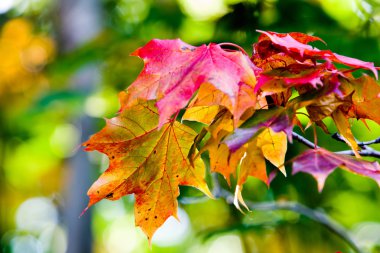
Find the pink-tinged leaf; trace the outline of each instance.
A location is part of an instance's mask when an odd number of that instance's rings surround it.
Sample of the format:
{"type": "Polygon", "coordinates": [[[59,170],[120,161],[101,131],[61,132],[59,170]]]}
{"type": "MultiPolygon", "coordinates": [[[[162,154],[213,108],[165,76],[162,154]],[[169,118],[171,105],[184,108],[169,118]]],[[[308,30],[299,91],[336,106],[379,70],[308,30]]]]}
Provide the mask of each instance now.
{"type": "Polygon", "coordinates": [[[294,116],[292,112],[286,110],[282,107],[278,107],[267,110],[259,110],[254,113],[252,117],[245,122],[242,126],[242,128],[238,128],[229,136],[225,140],[225,142],[231,151],[232,152],[237,150],[255,136],[260,133],[262,129],[266,128],[270,128],[276,133],[280,132],[284,132],[287,136],[290,142],[292,142],[292,137],[293,121],[292,117],[294,116]]]}
{"type": "Polygon", "coordinates": [[[377,80],[378,78],[378,72],[376,67],[375,67],[373,62],[368,62],[362,61],[358,59],[345,56],[334,53],[333,55],[334,55],[336,59],[333,57],[330,58],[334,60],[333,61],[344,64],[348,66],[354,67],[357,68],[362,68],[370,70],[373,72],[377,80]]]}
{"type": "Polygon", "coordinates": [[[332,67],[331,64],[326,63],[315,66],[314,65],[296,64],[292,64],[287,66],[274,69],[263,73],[259,76],[257,85],[255,87],[255,93],[260,89],[267,91],[272,91],[273,88],[271,84],[272,82],[276,82],[278,87],[280,81],[283,87],[287,88],[299,85],[307,84],[311,84],[316,89],[318,85],[322,86],[323,84],[321,79],[324,75],[325,69],[332,67]]]}
{"type": "MultiPolygon", "coordinates": [[[[320,41],[326,44],[322,39],[316,36],[314,36],[298,32],[291,32],[287,34],[282,34],[269,31],[266,31],[266,33],[278,35],[280,37],[284,37],[288,35],[289,35],[297,41],[304,44],[308,44],[309,42],[320,41]]],[[[258,40],[258,42],[268,39],[268,36],[265,34],[261,34],[258,40]]],[[[263,32],[259,30],[257,30],[260,32],[263,32]]]]}
{"type": "Polygon", "coordinates": [[[320,192],[322,190],[326,179],[338,166],[360,175],[369,177],[373,178],[380,186],[380,167],[378,162],[370,162],[362,160],[349,156],[333,153],[321,148],[317,149],[311,149],[306,151],[300,155],[296,157],[293,161],[293,174],[300,172],[310,173],[318,182],[318,188],[320,192]]]}
{"type": "Polygon", "coordinates": [[[226,138],[225,142],[231,152],[235,152],[236,151],[246,143],[254,136],[259,133],[259,131],[261,128],[261,126],[254,126],[256,127],[248,128],[239,128],[235,129],[234,133],[226,138]]]}
{"type": "Polygon", "coordinates": [[[171,116],[186,106],[196,90],[204,83],[210,83],[225,94],[227,95],[231,102],[232,108],[236,107],[237,99],[241,85],[245,84],[253,88],[256,83],[254,72],[254,66],[247,55],[239,51],[226,51],[216,44],[203,45],[199,47],[192,46],[178,39],[174,40],[158,40],[156,39],[151,41],[143,47],[137,50],[132,54],[143,59],[145,64],[144,68],[134,83],[132,83],[128,89],[129,98],[127,104],[130,106],[139,98],[148,100],[157,99],[156,105],[158,109],[160,117],[159,122],[160,127],[169,120],[171,116]]]}
{"type": "Polygon", "coordinates": [[[259,32],[268,36],[273,43],[277,45],[285,48],[290,51],[299,53],[302,57],[303,56],[305,51],[307,51],[309,55],[312,52],[318,52],[321,50],[315,49],[311,46],[300,42],[295,39],[289,34],[285,34],[279,35],[278,33],[261,31],[262,30],[256,30],[259,32]]]}
{"type": "Polygon", "coordinates": [[[289,53],[293,56],[299,60],[303,61],[307,59],[322,60],[330,61],[338,63],[344,64],[351,67],[358,68],[367,69],[373,72],[376,78],[378,77],[378,73],[376,68],[372,62],[365,62],[354,58],[343,56],[336,54],[329,50],[320,50],[316,48],[306,44],[297,40],[290,34],[281,34],[272,32],[268,32],[257,30],[259,32],[266,35],[271,41],[275,45],[285,50],[285,52],[289,53]]]}

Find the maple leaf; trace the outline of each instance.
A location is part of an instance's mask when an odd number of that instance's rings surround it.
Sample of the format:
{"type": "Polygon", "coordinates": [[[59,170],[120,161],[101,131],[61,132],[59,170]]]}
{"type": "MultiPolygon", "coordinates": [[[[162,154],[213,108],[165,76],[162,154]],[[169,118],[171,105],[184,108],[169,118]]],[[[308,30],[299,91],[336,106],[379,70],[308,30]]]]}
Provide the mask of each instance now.
{"type": "MultiPolygon", "coordinates": [[[[204,83],[200,88],[197,94],[191,102],[188,107],[187,112],[188,110],[193,111],[192,107],[202,107],[206,106],[211,107],[216,105],[225,107],[232,113],[234,126],[237,127],[239,121],[242,115],[250,108],[254,108],[256,104],[257,100],[257,94],[255,94],[252,86],[242,83],[239,87],[235,104],[232,104],[231,100],[226,94],[219,90],[209,83],[204,83]]],[[[185,118],[190,117],[185,112],[185,118]]],[[[203,123],[205,122],[199,121],[203,123]]]]}
{"type": "Polygon", "coordinates": [[[332,115],[340,106],[344,104],[344,103],[343,99],[339,98],[335,93],[331,93],[326,95],[326,94],[312,100],[308,106],[306,106],[306,108],[309,114],[311,120],[315,122],[320,121],[327,117],[332,115]]]}
{"type": "Polygon", "coordinates": [[[294,109],[287,110],[283,107],[278,106],[270,109],[260,110],[257,111],[238,128],[234,130],[233,134],[227,137],[224,141],[232,152],[236,151],[243,145],[262,132],[265,128],[271,128],[275,132],[284,132],[287,136],[290,141],[292,141],[292,134],[294,114],[292,111],[294,109]]]}
{"type": "Polygon", "coordinates": [[[224,142],[229,148],[232,153],[240,151],[243,146],[244,145],[254,140],[257,140],[256,145],[261,149],[263,156],[279,169],[286,176],[286,172],[283,164],[284,164],[285,155],[287,150],[287,135],[283,132],[275,132],[271,127],[257,126],[249,129],[240,128],[235,130],[234,135],[229,136],[224,142]]]}
{"type": "Polygon", "coordinates": [[[264,154],[263,149],[259,147],[261,144],[255,139],[248,143],[247,144],[245,149],[246,153],[240,164],[240,171],[238,179],[237,184],[241,186],[245,183],[249,175],[250,176],[255,177],[259,179],[265,183],[265,184],[269,185],[269,182],[266,170],[266,166],[264,154]]]}
{"type": "MultiPolygon", "coordinates": [[[[129,108],[122,107],[118,116],[107,121],[107,125],[99,132],[91,137],[84,145],[87,151],[96,150],[105,154],[110,158],[110,164],[108,168],[91,187],[88,192],[90,199],[88,207],[105,198],[115,200],[125,195],[134,193],[136,198],[135,209],[136,225],[140,226],[150,240],[157,229],[171,216],[177,217],[177,198],[179,194],[179,185],[186,185],[196,187],[206,194],[211,196],[204,178],[205,168],[200,158],[193,160],[193,167],[187,159],[188,153],[197,134],[190,128],[177,122],[168,122],[158,129],[158,115],[153,101],[139,101],[139,103],[129,108]]],[[[121,93],[120,100],[123,104],[126,98],[125,93],[121,93]]]]}
{"type": "Polygon", "coordinates": [[[257,146],[260,147],[265,158],[278,168],[285,176],[286,174],[284,164],[285,156],[287,149],[287,135],[283,132],[277,132],[273,131],[271,127],[266,127],[257,137],[257,146]]]}
{"type": "Polygon", "coordinates": [[[231,153],[227,145],[221,142],[223,138],[229,134],[233,131],[233,122],[231,113],[226,111],[212,124],[208,127],[208,131],[211,135],[210,139],[208,140],[200,151],[200,153],[207,151],[209,152],[210,162],[210,170],[213,172],[217,172],[223,175],[229,185],[230,183],[230,176],[236,174],[236,170],[239,163],[245,151],[244,149],[231,153]]]}
{"type": "MultiPolygon", "coordinates": [[[[134,194],[136,199],[135,208],[136,224],[141,227],[150,240],[157,229],[171,216],[176,217],[180,185],[194,186],[210,196],[210,192],[204,179],[205,167],[200,155],[207,151],[210,159],[210,171],[220,173],[231,186],[231,175],[237,179],[234,204],[240,210],[240,204],[247,208],[242,196],[242,189],[249,176],[256,177],[268,185],[269,181],[266,169],[266,159],[286,175],[284,164],[288,140],[292,142],[293,126],[303,127],[296,115],[297,110],[306,107],[310,120],[327,132],[327,127],[322,120],[327,117],[332,118],[340,134],[359,158],[359,147],[351,131],[349,118],[370,119],[380,124],[380,117],[375,108],[380,107],[380,87],[373,78],[366,75],[355,79],[351,73],[357,69],[371,70],[377,78],[377,70],[372,63],[336,54],[329,50],[320,50],[307,44],[314,41],[323,41],[317,37],[299,33],[282,34],[260,31],[261,35],[254,47],[254,53],[251,59],[236,45],[225,43],[204,45],[195,47],[178,40],[153,40],[131,54],[143,59],[145,65],[141,73],[128,89],[120,94],[121,108],[117,117],[107,120],[104,128],[84,143],[86,151],[96,150],[107,155],[110,161],[109,167],[90,188],[88,192],[90,199],[88,207],[105,198],[115,200],[127,194],[134,194]],[[181,121],[196,121],[204,124],[199,133],[176,121],[181,109],[185,109],[181,121]],[[340,63],[352,68],[340,70],[334,63],[340,63]],[[237,47],[240,51],[222,49],[227,45],[237,47]]],[[[373,163],[334,153],[319,148],[307,151],[293,159],[293,173],[304,172],[312,174],[318,180],[318,188],[322,190],[326,178],[338,166],[355,173],[371,177],[380,184],[380,168],[377,162],[373,163]]]]}
{"type": "Polygon", "coordinates": [[[243,198],[242,193],[243,186],[247,180],[248,177],[251,176],[256,178],[262,181],[269,187],[269,181],[266,169],[266,164],[264,155],[262,149],[258,146],[256,138],[240,148],[239,150],[243,150],[245,152],[241,160],[239,173],[237,179],[237,184],[235,189],[234,200],[234,205],[242,212],[243,212],[240,207],[240,204],[244,206],[248,211],[249,209],[245,202],[243,198]]]}
{"type": "Polygon", "coordinates": [[[321,64],[316,66],[312,65],[300,64],[292,64],[285,67],[281,67],[277,68],[261,73],[256,86],[255,87],[255,91],[258,91],[259,89],[278,92],[289,88],[293,86],[300,85],[307,83],[311,84],[315,89],[318,85],[322,85],[322,81],[321,79],[326,68],[326,64],[321,64]]]}
{"type": "Polygon", "coordinates": [[[293,159],[293,174],[300,172],[310,173],[318,182],[318,188],[320,192],[322,190],[326,179],[337,167],[340,167],[348,170],[354,173],[373,178],[380,186],[380,167],[378,162],[370,162],[344,155],[341,155],[333,153],[321,148],[316,149],[310,149],[293,159]]]}
{"type": "Polygon", "coordinates": [[[351,106],[345,108],[346,113],[349,117],[353,117],[359,119],[371,119],[380,125],[380,114],[375,108],[380,108],[380,87],[373,78],[366,75],[364,75],[357,79],[347,79],[342,82],[342,89],[345,94],[352,94],[352,102],[351,106]]]}
{"type": "Polygon", "coordinates": [[[341,110],[336,110],[332,115],[332,117],[339,132],[343,138],[346,143],[351,147],[356,157],[360,158],[358,151],[360,149],[351,130],[351,127],[348,120],[344,115],[341,110]]]}
{"type": "Polygon", "coordinates": [[[253,89],[256,82],[254,71],[254,66],[248,57],[243,53],[239,51],[226,51],[216,44],[203,45],[199,47],[192,46],[178,39],[174,40],[162,40],[154,39],[144,46],[135,51],[132,55],[138,56],[143,59],[145,64],[144,68],[138,77],[129,87],[127,91],[129,95],[128,104],[130,106],[134,104],[138,98],[148,100],[158,99],[156,104],[160,116],[159,123],[160,128],[175,113],[185,107],[194,94],[203,83],[209,83],[222,92],[227,95],[233,108],[237,107],[240,87],[245,84],[253,89]]]}
{"type": "Polygon", "coordinates": [[[257,30],[259,32],[266,35],[271,41],[275,45],[283,49],[287,52],[293,54],[291,55],[295,57],[302,61],[309,58],[330,61],[338,63],[344,64],[351,67],[367,69],[373,72],[377,79],[378,74],[377,70],[372,62],[366,62],[353,58],[336,54],[329,50],[320,50],[311,46],[306,43],[320,39],[317,37],[311,37],[308,39],[309,36],[307,35],[300,39],[300,35],[285,34],[281,34],[273,32],[268,32],[257,30]]]}
{"type": "Polygon", "coordinates": [[[215,106],[196,106],[187,108],[181,120],[194,121],[196,121],[202,123],[206,125],[210,125],[212,123],[219,111],[219,106],[217,105],[213,105],[215,106]]]}

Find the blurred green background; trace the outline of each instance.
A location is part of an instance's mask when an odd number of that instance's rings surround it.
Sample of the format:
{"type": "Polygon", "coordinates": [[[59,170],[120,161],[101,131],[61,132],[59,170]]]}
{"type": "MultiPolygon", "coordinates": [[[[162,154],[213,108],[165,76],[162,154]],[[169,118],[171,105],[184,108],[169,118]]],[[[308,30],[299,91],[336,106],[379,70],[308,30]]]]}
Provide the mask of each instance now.
{"type": "MultiPolygon", "coordinates": [[[[352,252],[345,242],[317,223],[290,211],[256,211],[243,215],[223,200],[208,200],[201,197],[196,203],[188,203],[187,198],[201,195],[195,189],[181,188],[180,223],[171,218],[156,234],[150,247],[142,232],[134,226],[133,197],[129,196],[115,202],[105,200],[94,206],[82,218],[78,217],[87,204],[86,190],[107,166],[107,158],[99,153],[84,153],[79,144],[105,125],[103,117],[112,118],[118,109],[117,94],[135,79],[142,67],[142,61],[128,54],[153,38],[169,39],[178,37],[191,44],[197,45],[210,42],[231,42],[241,45],[250,53],[258,35],[256,29],[283,32],[297,31],[316,35],[322,38],[333,51],[380,65],[380,1],[372,0],[177,0],[0,0],[0,246],[3,253],[70,253],[199,252],[216,253],[235,252],[352,252]]],[[[299,174],[285,178],[279,175],[272,183],[270,189],[258,180],[250,179],[243,192],[245,198],[252,201],[296,201],[312,208],[322,209],[331,217],[344,226],[362,249],[371,252],[380,252],[380,189],[374,181],[338,170],[328,178],[324,191],[318,193],[316,183],[309,175],[299,174]]],[[[352,123],[354,134],[360,140],[369,140],[380,136],[380,127],[368,120],[369,131],[361,121],[352,123]]],[[[319,144],[332,150],[348,149],[319,130],[319,144]]],[[[305,149],[296,143],[289,147],[288,159],[305,149]]],[[[332,133],[335,128],[326,120],[332,133]]],[[[312,131],[305,133],[310,140],[312,131]]]]}

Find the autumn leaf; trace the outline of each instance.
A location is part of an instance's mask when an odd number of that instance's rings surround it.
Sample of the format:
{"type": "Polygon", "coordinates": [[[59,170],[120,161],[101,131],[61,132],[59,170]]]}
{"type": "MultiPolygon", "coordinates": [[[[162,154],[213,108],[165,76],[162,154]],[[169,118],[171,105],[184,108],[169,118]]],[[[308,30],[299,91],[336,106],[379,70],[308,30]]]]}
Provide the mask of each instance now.
{"type": "MultiPolygon", "coordinates": [[[[88,207],[105,198],[115,200],[127,194],[135,194],[136,201],[135,206],[135,213],[136,225],[140,226],[150,240],[157,229],[171,216],[176,217],[178,204],[176,199],[179,195],[179,185],[186,185],[196,187],[206,194],[211,196],[204,178],[205,169],[203,163],[199,158],[194,160],[194,167],[189,163],[187,156],[196,134],[192,129],[177,122],[166,123],[158,130],[158,115],[153,101],[141,101],[137,104],[125,110],[124,106],[117,117],[107,120],[107,125],[99,132],[91,137],[84,145],[87,151],[96,150],[106,154],[110,160],[110,164],[108,168],[91,187],[88,192],[90,199],[88,207]]],[[[120,101],[125,101],[125,94],[121,92],[120,101]]]]}
{"type": "Polygon", "coordinates": [[[310,149],[298,156],[293,160],[293,174],[300,172],[310,173],[318,182],[318,188],[320,192],[322,190],[326,179],[337,167],[340,167],[348,170],[354,173],[364,176],[371,177],[380,185],[380,168],[378,162],[370,162],[351,157],[352,156],[341,155],[333,153],[321,148],[316,149],[310,149]]]}
{"type": "Polygon", "coordinates": [[[332,117],[339,132],[343,138],[345,142],[349,145],[355,154],[356,157],[360,158],[360,156],[358,152],[360,149],[351,130],[351,128],[350,124],[348,120],[344,115],[341,110],[336,110],[332,115],[332,117]]]}
{"type": "Polygon", "coordinates": [[[323,84],[321,79],[326,68],[326,64],[321,64],[316,66],[312,65],[300,64],[290,64],[285,67],[281,67],[273,69],[269,71],[261,73],[256,86],[255,87],[255,91],[261,89],[265,91],[270,91],[279,92],[294,86],[306,84],[310,84],[314,87],[317,88],[318,85],[322,86],[323,84]]]}
{"type": "MultiPolygon", "coordinates": [[[[309,119],[328,133],[327,127],[322,120],[330,116],[340,134],[359,158],[359,147],[351,130],[349,118],[370,119],[380,124],[380,115],[377,110],[380,106],[380,87],[373,78],[366,75],[356,79],[351,72],[360,69],[371,70],[377,78],[377,70],[372,63],[336,54],[329,50],[321,50],[310,45],[314,41],[323,41],[317,37],[299,33],[278,34],[280,33],[260,31],[259,41],[253,45],[253,55],[251,60],[239,46],[228,43],[203,45],[196,48],[179,40],[153,40],[132,54],[144,60],[145,66],[140,74],[125,92],[120,93],[121,108],[117,116],[106,121],[106,126],[84,144],[87,151],[95,150],[106,154],[110,161],[108,168],[91,187],[88,192],[90,199],[88,207],[105,198],[115,200],[125,195],[134,194],[136,199],[135,208],[136,225],[140,226],[150,240],[157,229],[171,216],[176,217],[178,205],[179,185],[193,186],[212,196],[204,179],[205,169],[202,159],[208,154],[210,163],[209,171],[222,174],[231,187],[231,177],[236,177],[234,205],[240,210],[241,205],[245,206],[241,190],[249,177],[255,177],[268,185],[271,177],[267,175],[266,160],[275,166],[286,176],[284,165],[288,141],[292,142],[294,126],[298,125],[302,131],[303,127],[296,114],[305,114],[299,109],[306,109],[309,119]],[[198,133],[186,125],[186,121],[195,121],[203,124],[198,133]],[[233,46],[239,50],[223,49],[226,45],[233,46]],[[347,65],[347,69],[342,70],[338,64],[347,65]],[[181,122],[176,121],[181,117],[181,122]]],[[[380,164],[330,152],[322,148],[307,151],[293,159],[293,173],[306,172],[315,176],[321,191],[328,175],[338,167],[375,179],[380,186],[380,164]]],[[[298,137],[297,139],[310,147],[312,143],[298,137]]],[[[367,144],[360,144],[364,151],[367,144]]],[[[373,151],[369,147],[365,151],[373,151]]]]}
{"type": "MultiPolygon", "coordinates": [[[[249,108],[253,108],[256,106],[257,98],[257,94],[255,94],[253,86],[242,83],[239,87],[235,104],[232,103],[230,99],[226,94],[219,90],[210,83],[204,83],[200,88],[196,96],[191,102],[188,107],[184,116],[185,118],[189,117],[190,112],[198,109],[192,109],[193,107],[197,108],[206,106],[210,108],[214,106],[223,106],[229,110],[232,113],[234,126],[236,128],[241,117],[249,108]]],[[[199,119],[203,124],[202,119],[199,119]]]]}
{"type": "Polygon", "coordinates": [[[215,106],[198,106],[187,108],[183,116],[182,115],[182,120],[193,121],[199,122],[204,124],[206,125],[210,125],[219,111],[219,106],[217,105],[213,105],[215,106]]]}
{"type": "Polygon", "coordinates": [[[275,132],[270,128],[265,128],[264,130],[249,142],[244,145],[231,154],[233,155],[237,154],[238,157],[241,157],[239,173],[235,190],[234,204],[241,212],[240,204],[244,206],[247,210],[249,209],[246,204],[241,193],[244,184],[249,176],[251,176],[259,179],[269,186],[269,181],[266,169],[265,159],[269,160],[274,165],[286,176],[286,172],[284,166],[285,156],[287,149],[287,138],[285,132],[275,132]]]}
{"type": "Polygon", "coordinates": [[[320,121],[327,117],[332,115],[338,108],[340,106],[344,104],[344,103],[343,99],[339,98],[335,93],[329,93],[331,94],[326,94],[319,97],[313,100],[306,108],[309,114],[311,120],[315,122],[320,121]]]}
{"type": "Polygon", "coordinates": [[[231,113],[226,112],[212,124],[207,128],[210,133],[210,139],[208,140],[200,151],[201,152],[208,151],[210,159],[210,170],[213,172],[217,172],[224,176],[224,177],[230,185],[230,175],[235,176],[237,167],[245,151],[244,149],[231,153],[230,150],[226,144],[221,142],[225,137],[233,131],[233,122],[231,113]]]}
{"type": "Polygon", "coordinates": [[[341,55],[334,53],[329,50],[320,50],[306,43],[320,39],[316,37],[309,37],[312,38],[307,40],[308,36],[304,35],[305,39],[297,39],[298,36],[290,34],[280,34],[272,32],[268,32],[257,30],[259,32],[266,35],[271,41],[275,45],[283,49],[294,57],[302,61],[309,58],[316,59],[325,60],[346,65],[351,67],[367,69],[373,72],[376,78],[378,74],[377,70],[372,62],[366,62],[353,58],[341,55]]]}
{"type": "Polygon", "coordinates": [[[269,127],[275,132],[284,132],[290,141],[292,141],[292,136],[293,122],[294,114],[293,109],[288,110],[285,108],[280,106],[269,109],[256,111],[255,113],[240,126],[240,128],[235,129],[233,133],[227,137],[224,141],[228,146],[232,152],[238,149],[243,145],[248,142],[254,137],[258,135],[264,129],[269,127]]]}
{"type": "Polygon", "coordinates": [[[242,212],[243,212],[240,207],[240,204],[244,206],[248,211],[249,209],[244,200],[242,193],[243,187],[247,180],[249,176],[254,177],[262,181],[269,187],[269,181],[266,169],[266,164],[262,149],[257,145],[257,141],[256,138],[239,149],[246,151],[241,159],[239,173],[237,179],[237,184],[235,189],[234,198],[234,205],[242,212]]]}
{"type": "Polygon", "coordinates": [[[240,128],[242,129],[236,129],[233,135],[225,140],[224,143],[226,143],[232,153],[242,150],[241,149],[242,146],[254,140],[258,140],[257,141],[256,145],[262,150],[263,156],[279,169],[285,176],[287,174],[283,165],[287,148],[287,135],[283,132],[275,132],[272,128],[268,127],[257,126],[249,129],[240,128]]]}
{"type": "Polygon", "coordinates": [[[237,184],[241,186],[247,181],[248,175],[259,179],[265,183],[265,184],[269,185],[269,182],[266,170],[266,165],[262,149],[259,145],[257,140],[253,140],[246,145],[246,153],[240,164],[240,169],[237,184]]]}
{"type": "Polygon", "coordinates": [[[227,95],[233,108],[237,107],[240,87],[246,85],[253,88],[256,83],[254,72],[254,67],[248,56],[239,51],[226,51],[216,44],[203,45],[199,47],[195,47],[185,43],[179,39],[175,40],[162,40],[154,39],[143,47],[138,49],[132,54],[143,59],[145,64],[144,68],[135,81],[129,86],[128,91],[129,96],[128,105],[133,105],[137,99],[141,99],[150,100],[157,99],[157,106],[160,117],[159,126],[161,126],[168,121],[173,114],[185,107],[194,94],[203,83],[209,83],[222,92],[227,95]]]}
{"type": "Polygon", "coordinates": [[[371,119],[380,125],[380,114],[376,108],[380,108],[380,85],[376,83],[374,79],[366,75],[365,75],[357,79],[352,79],[342,82],[342,89],[345,94],[352,94],[352,105],[347,109],[346,107],[346,112],[349,117],[353,117],[359,119],[371,119]]]}
{"type": "Polygon", "coordinates": [[[287,150],[287,135],[283,132],[276,132],[272,130],[272,129],[268,127],[263,130],[257,137],[257,146],[260,147],[265,158],[278,168],[286,176],[285,166],[284,168],[285,155],[287,150]]]}

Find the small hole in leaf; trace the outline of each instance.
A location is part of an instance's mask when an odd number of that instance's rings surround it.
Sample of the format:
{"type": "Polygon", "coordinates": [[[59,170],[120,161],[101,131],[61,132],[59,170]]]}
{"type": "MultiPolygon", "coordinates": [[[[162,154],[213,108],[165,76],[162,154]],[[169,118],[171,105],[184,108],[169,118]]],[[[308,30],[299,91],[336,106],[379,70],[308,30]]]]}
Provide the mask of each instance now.
{"type": "Polygon", "coordinates": [[[151,211],[151,208],[149,208],[148,211],[151,211]]]}
{"type": "Polygon", "coordinates": [[[149,218],[145,218],[146,222],[148,219],[149,218]]]}
{"type": "Polygon", "coordinates": [[[154,154],[158,153],[156,152],[158,151],[154,150],[154,154]]]}
{"type": "Polygon", "coordinates": [[[178,176],[180,175],[176,175],[176,178],[180,177],[178,176]]]}
{"type": "Polygon", "coordinates": [[[113,196],[113,192],[109,193],[107,196],[106,194],[106,198],[112,198],[113,196]]]}
{"type": "Polygon", "coordinates": [[[111,159],[114,159],[115,157],[116,156],[112,156],[111,159]]]}
{"type": "Polygon", "coordinates": [[[157,216],[156,216],[153,218],[157,219],[157,216]]]}

